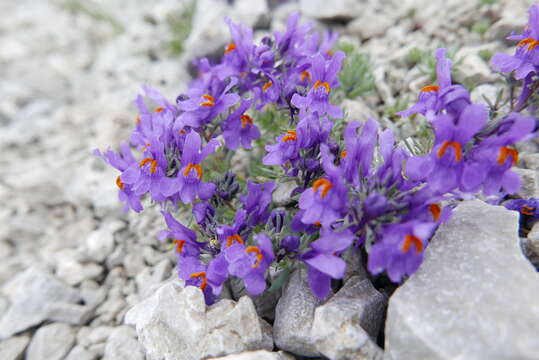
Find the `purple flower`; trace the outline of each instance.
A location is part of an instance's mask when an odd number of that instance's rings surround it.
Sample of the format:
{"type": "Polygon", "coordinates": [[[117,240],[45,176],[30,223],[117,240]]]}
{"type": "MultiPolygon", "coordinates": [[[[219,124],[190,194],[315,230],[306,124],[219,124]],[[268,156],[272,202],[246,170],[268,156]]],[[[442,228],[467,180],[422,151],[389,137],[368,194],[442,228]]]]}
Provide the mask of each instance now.
{"type": "Polygon", "coordinates": [[[162,241],[168,238],[172,238],[175,245],[176,254],[179,258],[190,257],[195,257],[199,255],[202,244],[196,241],[196,233],[192,230],[184,226],[179,222],[167,211],[163,211],[161,212],[165,219],[168,229],[169,230],[163,230],[158,233],[158,239],[162,241]]]}
{"type": "Polygon", "coordinates": [[[301,113],[299,117],[299,121],[296,129],[297,133],[298,143],[301,149],[309,149],[321,143],[327,142],[334,123],[326,117],[320,118],[317,113],[311,114],[301,113]]]}
{"type": "Polygon", "coordinates": [[[453,118],[453,116],[446,114],[438,115],[436,119],[432,123],[434,127],[436,139],[433,149],[429,155],[416,156],[409,158],[406,167],[406,174],[413,180],[426,180],[434,192],[443,193],[451,191],[460,186],[466,188],[468,184],[463,183],[462,173],[464,166],[464,153],[466,144],[481,130],[487,121],[488,115],[484,106],[479,104],[472,104],[465,108],[458,119],[453,118]]]}
{"type": "Polygon", "coordinates": [[[229,28],[231,34],[232,40],[226,47],[224,52],[224,56],[222,60],[225,69],[228,69],[221,76],[239,75],[241,73],[250,71],[249,66],[254,53],[255,46],[253,44],[253,32],[250,28],[240,24],[234,24],[228,17],[225,20],[229,28]]]}
{"type": "Polygon", "coordinates": [[[122,182],[130,186],[134,193],[134,195],[141,196],[149,192],[153,200],[159,202],[164,202],[168,196],[172,195],[170,188],[173,184],[172,180],[167,177],[168,162],[165,156],[164,148],[164,144],[156,138],[152,138],[150,144],[143,152],[143,159],[138,162],[131,163],[129,167],[124,170],[120,177],[122,182]]]}
{"type": "Polygon", "coordinates": [[[471,103],[469,93],[465,88],[460,85],[452,85],[451,74],[451,60],[446,57],[446,49],[442,48],[436,50],[437,67],[436,68],[438,85],[429,85],[422,88],[418,100],[418,102],[405,111],[398,112],[397,115],[404,117],[408,117],[416,113],[420,113],[426,116],[429,112],[438,113],[444,109],[453,115],[458,116],[465,107],[471,103]]]}
{"type": "Polygon", "coordinates": [[[247,194],[240,196],[240,200],[243,204],[248,215],[247,224],[250,226],[255,226],[258,224],[265,224],[268,220],[270,214],[269,207],[272,200],[272,194],[277,185],[273,182],[268,182],[261,184],[256,184],[248,180],[247,185],[247,194]]]}
{"type": "Polygon", "coordinates": [[[213,139],[205,146],[201,148],[201,139],[198,133],[194,131],[190,131],[186,136],[181,159],[181,168],[178,173],[177,177],[173,183],[169,183],[165,193],[171,195],[178,191],[182,202],[186,204],[192,202],[197,196],[202,200],[206,200],[211,197],[215,189],[215,184],[201,181],[203,175],[202,168],[200,164],[209,154],[213,153],[219,144],[217,140],[213,139]]]}
{"type": "Polygon", "coordinates": [[[518,152],[509,146],[521,140],[529,138],[533,135],[536,120],[532,117],[528,117],[515,113],[511,113],[498,124],[490,133],[485,136],[487,137],[471,150],[470,159],[466,162],[462,176],[463,190],[477,192],[482,184],[484,195],[490,195],[497,194],[502,187],[507,193],[516,193],[520,187],[520,182],[518,174],[510,170],[512,166],[518,162],[518,152]]]}
{"type": "Polygon", "coordinates": [[[323,299],[329,294],[331,278],[336,279],[341,279],[344,275],[346,266],[345,261],[338,256],[348,248],[353,242],[355,237],[348,229],[340,232],[334,232],[324,226],[321,230],[321,234],[319,239],[310,244],[310,250],[300,256],[301,260],[308,266],[308,281],[313,292],[318,298],[323,299]]]}
{"type": "MultiPolygon", "coordinates": [[[[125,142],[121,144],[119,154],[109,149],[104,155],[97,149],[94,150],[94,155],[98,156],[105,160],[110,165],[122,172],[129,168],[132,164],[136,164],[136,161],[132,154],[128,143],[125,142]]],[[[125,204],[123,210],[127,212],[130,208],[137,212],[139,212],[143,210],[140,200],[142,195],[135,195],[131,186],[123,183],[120,176],[118,176],[115,182],[118,188],[118,194],[119,200],[125,204]]]]}
{"type": "Polygon", "coordinates": [[[297,252],[299,248],[300,243],[300,239],[298,236],[292,235],[286,235],[282,240],[280,244],[280,247],[288,251],[289,252],[297,252]]]}
{"type": "Polygon", "coordinates": [[[360,180],[370,174],[372,161],[373,161],[374,149],[377,140],[378,128],[378,123],[370,117],[361,128],[361,136],[357,131],[362,124],[357,121],[351,121],[346,127],[343,134],[345,146],[344,150],[341,154],[341,162],[343,169],[343,173],[349,183],[358,185],[360,180]]]}
{"type": "Polygon", "coordinates": [[[539,199],[533,198],[527,199],[519,199],[507,201],[504,205],[507,209],[517,211],[523,215],[529,216],[534,219],[539,219],[539,199]]]}
{"type": "Polygon", "coordinates": [[[236,85],[236,81],[232,79],[225,87],[223,82],[215,77],[208,88],[191,88],[188,92],[188,99],[179,102],[177,107],[184,112],[176,119],[176,123],[173,128],[177,132],[186,126],[190,126],[194,128],[198,128],[211,122],[217,116],[238,102],[240,99],[239,95],[234,93],[228,93],[236,85]]]}
{"type": "Polygon", "coordinates": [[[299,208],[304,211],[301,221],[306,224],[310,224],[321,223],[325,228],[342,217],[347,210],[348,202],[348,193],[346,188],[342,181],[342,175],[340,169],[333,164],[333,157],[329,152],[328,146],[322,143],[321,148],[323,166],[327,176],[318,179],[313,183],[312,187],[304,191],[301,195],[299,201],[299,208]]]}
{"type": "Polygon", "coordinates": [[[206,201],[202,201],[204,202],[199,202],[193,205],[192,212],[198,224],[204,228],[206,228],[207,222],[209,219],[211,220],[215,214],[215,209],[206,201]]]}
{"type": "Polygon", "coordinates": [[[247,246],[237,243],[229,247],[224,250],[225,257],[229,264],[228,269],[229,273],[244,280],[245,286],[248,292],[252,295],[260,295],[266,288],[265,272],[270,265],[275,259],[272,247],[271,239],[265,234],[257,234],[255,238],[258,246],[247,246]]]}
{"type": "Polygon", "coordinates": [[[491,60],[491,64],[494,70],[501,72],[515,72],[515,78],[518,80],[523,79],[530,75],[537,73],[537,67],[539,64],[539,52],[537,48],[539,44],[539,5],[533,4],[529,9],[529,21],[522,34],[518,35],[513,34],[507,39],[518,41],[516,53],[513,56],[502,53],[495,54],[491,60]]]}
{"type": "Polygon", "coordinates": [[[376,274],[386,271],[392,282],[399,282],[402,280],[403,276],[412,274],[417,270],[423,259],[423,253],[429,239],[436,225],[435,223],[413,221],[385,226],[379,233],[380,238],[370,249],[368,260],[368,269],[371,273],[376,274]]]}
{"type": "Polygon", "coordinates": [[[300,143],[299,145],[297,134],[295,130],[288,130],[285,134],[278,137],[276,144],[271,145],[267,145],[265,148],[268,153],[262,160],[264,165],[283,165],[289,161],[293,164],[299,159],[299,153],[300,143]]]}
{"type": "Polygon", "coordinates": [[[245,222],[247,214],[245,210],[238,210],[235,217],[235,221],[233,225],[222,225],[218,227],[216,231],[220,241],[222,249],[230,247],[236,243],[243,245],[246,243],[240,234],[245,227],[245,222]]]}
{"type": "Polygon", "coordinates": [[[206,264],[201,263],[199,259],[192,257],[186,257],[182,262],[178,263],[178,274],[181,279],[185,280],[185,285],[199,287],[204,293],[206,304],[210,305],[214,303],[216,298],[222,290],[223,283],[228,277],[228,263],[223,255],[221,254],[206,264]]]}
{"type": "Polygon", "coordinates": [[[329,97],[331,89],[337,87],[339,84],[337,77],[338,72],[340,71],[345,54],[339,50],[332,56],[330,60],[326,60],[321,54],[315,56],[312,61],[312,66],[310,75],[312,79],[313,85],[305,97],[298,94],[293,95],[291,101],[292,104],[303,111],[318,112],[319,116],[327,115],[334,118],[342,118],[342,109],[329,103],[329,97]]]}
{"type": "Polygon", "coordinates": [[[241,146],[246,149],[250,149],[252,141],[260,138],[260,132],[257,126],[253,124],[253,119],[244,112],[252,105],[252,100],[243,100],[241,104],[222,124],[223,136],[225,140],[225,144],[229,149],[234,150],[241,146]]]}

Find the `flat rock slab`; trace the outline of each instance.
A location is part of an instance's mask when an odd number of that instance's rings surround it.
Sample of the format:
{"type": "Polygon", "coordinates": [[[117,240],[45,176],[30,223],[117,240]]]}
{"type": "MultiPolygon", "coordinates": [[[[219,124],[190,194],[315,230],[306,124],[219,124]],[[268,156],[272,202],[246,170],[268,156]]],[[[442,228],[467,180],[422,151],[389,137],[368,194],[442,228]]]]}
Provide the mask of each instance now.
{"type": "Polygon", "coordinates": [[[26,356],[26,360],[63,360],[67,354],[71,349],[75,341],[75,331],[69,326],[62,323],[55,323],[39,328],[33,337],[28,349],[26,356]]]}
{"type": "Polygon", "coordinates": [[[499,206],[492,206],[478,200],[462,202],[456,209],[451,220],[440,227],[426,250],[424,262],[418,271],[391,296],[386,324],[385,359],[490,359],[539,359],[539,276],[523,255],[519,246],[518,229],[518,213],[499,206]]]}
{"type": "Polygon", "coordinates": [[[30,268],[15,277],[1,289],[9,298],[11,304],[0,320],[0,338],[6,338],[39,324],[45,320],[56,320],[62,317],[63,312],[61,310],[63,306],[78,309],[83,307],[76,304],[82,299],[78,291],[68,286],[44,270],[36,267],[37,268],[30,268]]]}
{"type": "Polygon", "coordinates": [[[24,352],[30,341],[29,336],[25,335],[23,336],[18,336],[10,338],[1,342],[0,343],[0,359],[5,360],[22,360],[24,352]]]}

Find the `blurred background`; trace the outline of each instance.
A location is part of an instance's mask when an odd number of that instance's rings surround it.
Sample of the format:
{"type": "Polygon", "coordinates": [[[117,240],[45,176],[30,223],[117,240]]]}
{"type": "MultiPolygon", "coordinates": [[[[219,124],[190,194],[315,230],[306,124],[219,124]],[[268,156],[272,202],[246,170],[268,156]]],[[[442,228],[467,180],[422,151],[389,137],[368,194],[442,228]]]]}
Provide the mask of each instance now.
{"type": "Polygon", "coordinates": [[[106,335],[122,323],[125,311],[146,296],[160,282],[173,275],[174,255],[155,239],[155,233],[164,226],[156,209],[149,209],[142,214],[122,213],[114,182],[117,173],[90,154],[93,149],[117,148],[129,135],[136,117],[133,101],[142,84],[152,85],[172,100],[188,87],[191,60],[201,56],[219,57],[229,39],[228,30],[223,20],[225,16],[255,28],[257,38],[271,31],[284,29],[290,12],[301,11],[302,21],[313,20],[319,29],[328,29],[341,33],[340,46],[362,71],[347,74],[349,88],[343,105],[349,117],[361,120],[373,115],[405,137],[418,131],[414,123],[401,121],[393,115],[414,99],[419,89],[435,80],[432,51],[438,46],[447,46],[455,64],[454,75],[456,80],[472,89],[473,100],[483,101],[483,95],[493,100],[502,84],[501,76],[491,73],[488,61],[494,52],[511,50],[512,43],[503,40],[511,31],[520,29],[527,20],[527,9],[533,1],[515,0],[311,0],[292,1],[264,0],[161,0],[157,1],[135,0],[5,0],[0,3],[0,122],[0,284],[5,284],[0,297],[0,315],[11,312],[0,321],[0,337],[8,338],[14,333],[13,319],[19,319],[20,344],[27,344],[34,327],[47,318],[23,321],[25,309],[14,310],[8,306],[16,298],[27,306],[43,301],[31,286],[15,277],[32,267],[62,282],[80,297],[76,311],[64,314],[71,322],[69,333],[73,338],[66,351],[85,352],[101,357],[105,352],[105,335],[87,338],[98,326],[106,335]]]}

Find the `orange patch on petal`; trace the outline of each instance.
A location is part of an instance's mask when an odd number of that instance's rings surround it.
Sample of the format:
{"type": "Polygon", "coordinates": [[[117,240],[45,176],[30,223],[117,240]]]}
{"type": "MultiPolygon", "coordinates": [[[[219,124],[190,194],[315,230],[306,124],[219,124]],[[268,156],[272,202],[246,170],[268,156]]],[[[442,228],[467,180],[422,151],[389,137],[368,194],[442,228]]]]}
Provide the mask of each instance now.
{"type": "Polygon", "coordinates": [[[419,91],[424,92],[438,92],[439,90],[439,86],[435,85],[428,85],[424,87],[419,91]]]}
{"type": "Polygon", "coordinates": [[[190,278],[194,278],[199,277],[203,280],[202,281],[199,287],[200,287],[200,289],[204,291],[207,286],[207,277],[206,272],[198,272],[190,275],[190,278]]]}
{"type": "Polygon", "coordinates": [[[212,96],[208,94],[205,94],[200,97],[206,100],[206,101],[201,102],[199,106],[212,107],[215,105],[215,98],[212,96]]]}
{"type": "Polygon", "coordinates": [[[271,81],[269,81],[265,83],[264,84],[262,87],[263,92],[267,91],[273,84],[273,82],[271,81]]]}
{"type": "Polygon", "coordinates": [[[175,244],[176,244],[176,250],[178,254],[181,254],[184,246],[186,242],[185,240],[179,240],[177,239],[172,242],[175,244]]]}
{"type": "Polygon", "coordinates": [[[230,53],[230,52],[235,50],[236,48],[236,44],[232,42],[230,43],[226,46],[226,47],[224,51],[225,54],[230,53]]]}
{"type": "Polygon", "coordinates": [[[246,128],[247,124],[252,125],[253,125],[253,121],[251,117],[248,115],[245,114],[240,117],[242,125],[242,128],[246,128]]]}
{"type": "Polygon", "coordinates": [[[123,190],[125,186],[120,177],[119,175],[116,179],[116,184],[119,189],[123,190]]]}
{"type": "Polygon", "coordinates": [[[437,152],[437,156],[438,158],[442,158],[449,147],[453,148],[455,152],[455,161],[460,162],[462,158],[462,148],[460,143],[456,142],[454,142],[444,141],[444,142],[437,152]]]}
{"type": "Polygon", "coordinates": [[[512,165],[515,165],[518,161],[519,155],[517,150],[507,147],[501,147],[499,152],[499,156],[498,157],[497,162],[499,165],[503,165],[508,157],[510,156],[512,161],[512,165]]]}
{"type": "Polygon", "coordinates": [[[428,208],[431,213],[433,217],[434,221],[438,221],[440,219],[441,213],[441,208],[439,204],[430,204],[428,208]]]}
{"type": "Polygon", "coordinates": [[[417,253],[421,253],[423,249],[423,244],[421,240],[417,237],[413,235],[405,235],[405,240],[402,247],[402,251],[407,253],[410,249],[412,244],[415,246],[416,252],[417,253]]]}
{"type": "Polygon", "coordinates": [[[242,245],[245,243],[239,234],[235,234],[227,237],[226,240],[227,241],[226,246],[228,247],[232,246],[233,242],[236,242],[242,245]]]}
{"type": "Polygon", "coordinates": [[[199,180],[202,178],[203,174],[201,166],[198,164],[188,163],[183,173],[183,174],[185,177],[189,175],[192,169],[194,169],[197,173],[198,178],[199,180]]]}
{"type": "Polygon", "coordinates": [[[258,268],[263,258],[263,255],[261,251],[258,247],[254,246],[248,246],[245,251],[247,254],[252,253],[256,254],[256,256],[257,260],[256,260],[255,264],[252,265],[252,268],[258,268]]]}
{"type": "Polygon", "coordinates": [[[326,93],[329,93],[331,89],[329,83],[327,82],[322,82],[319,80],[317,80],[313,86],[314,89],[316,89],[321,86],[323,86],[325,89],[326,93]]]}
{"type": "Polygon", "coordinates": [[[314,182],[312,188],[315,193],[319,190],[318,189],[322,188],[321,195],[320,193],[321,198],[322,198],[326,197],[329,191],[333,186],[333,184],[328,180],[324,178],[320,178],[314,182]]]}
{"type": "Polygon", "coordinates": [[[286,135],[281,139],[282,142],[293,141],[297,140],[297,135],[295,130],[288,130],[286,135]]]}

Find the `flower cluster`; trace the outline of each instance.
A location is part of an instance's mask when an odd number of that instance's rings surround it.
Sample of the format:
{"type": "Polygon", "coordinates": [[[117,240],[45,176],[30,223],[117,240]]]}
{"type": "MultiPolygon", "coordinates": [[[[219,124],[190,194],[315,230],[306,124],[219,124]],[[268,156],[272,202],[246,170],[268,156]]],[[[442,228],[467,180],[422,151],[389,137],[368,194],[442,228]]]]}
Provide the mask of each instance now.
{"type": "MultiPolygon", "coordinates": [[[[252,30],[227,20],[233,40],[224,47],[221,61],[213,64],[207,59],[197,60],[198,74],[186,94],[180,94],[172,104],[154,89],[143,87],[145,97],[140,96],[135,100],[139,113],[129,144],[123,143],[120,151],[95,152],[121,173],[116,180],[120,199],[128,210],[142,211],[143,196],[160,205],[168,229],[159,232],[159,240],[172,242],[178,261],[178,275],[189,285],[198,286],[204,293],[207,303],[215,302],[230,276],[241,278],[249,294],[259,295],[295,267],[306,266],[310,286],[316,297],[325,298],[330,292],[332,279],[342,279],[346,270],[345,257],[358,256],[363,249],[368,253],[367,268],[374,275],[384,273],[396,283],[419,268],[429,240],[437,226],[449,219],[453,201],[480,193],[499,199],[519,189],[519,178],[511,168],[518,160],[518,153],[511,145],[534,136],[536,120],[515,110],[504,116],[493,119],[486,106],[471,102],[469,91],[451,80],[451,63],[444,48],[436,51],[438,84],[423,87],[415,105],[399,114],[403,117],[422,115],[433,134],[433,145],[421,155],[401,147],[392,131],[382,129],[374,118],[363,122],[343,119],[343,110],[334,103],[339,86],[338,76],[346,54],[334,50],[336,35],[314,33],[312,24],[299,25],[299,14],[291,14],[286,30],[254,42],[252,30]],[[255,158],[264,150],[261,161],[271,178],[219,170],[221,161],[230,169],[230,159],[238,148],[248,149],[255,158]],[[269,109],[287,122],[270,145],[260,140],[272,135],[257,122],[258,114],[269,109]],[[284,183],[294,183],[294,188],[286,202],[273,202],[273,192],[284,183]],[[196,223],[188,227],[177,220],[171,210],[180,208],[180,214],[196,223]],[[151,101],[156,105],[153,109],[145,105],[151,101]]],[[[528,57],[539,41],[537,9],[535,5],[530,11],[532,23],[521,36],[515,61],[500,55],[493,60],[503,71],[515,71],[519,79],[535,73],[535,56],[528,57]]]]}

